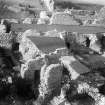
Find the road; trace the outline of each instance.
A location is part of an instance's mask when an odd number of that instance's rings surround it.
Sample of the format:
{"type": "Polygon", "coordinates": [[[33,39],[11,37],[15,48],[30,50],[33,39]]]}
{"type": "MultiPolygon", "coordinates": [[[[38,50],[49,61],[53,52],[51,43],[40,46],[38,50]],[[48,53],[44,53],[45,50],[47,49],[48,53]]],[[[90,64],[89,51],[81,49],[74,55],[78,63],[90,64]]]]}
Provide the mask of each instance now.
{"type": "Polygon", "coordinates": [[[38,31],[39,32],[45,32],[50,31],[55,29],[60,32],[64,31],[71,32],[75,32],[87,34],[98,33],[103,32],[101,33],[105,33],[105,28],[101,26],[84,26],[70,25],[60,25],[52,24],[54,25],[40,24],[12,24],[11,26],[11,30],[19,32],[24,32],[26,30],[30,29],[34,29],[38,31]]]}

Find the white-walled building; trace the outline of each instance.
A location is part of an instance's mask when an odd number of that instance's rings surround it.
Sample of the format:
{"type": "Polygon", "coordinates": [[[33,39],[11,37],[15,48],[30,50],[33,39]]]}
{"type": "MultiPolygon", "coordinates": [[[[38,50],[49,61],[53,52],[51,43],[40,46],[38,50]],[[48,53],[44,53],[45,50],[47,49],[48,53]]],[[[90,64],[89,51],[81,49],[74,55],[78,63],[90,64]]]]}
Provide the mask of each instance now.
{"type": "Polygon", "coordinates": [[[53,12],[54,8],[54,1],[52,0],[42,0],[42,1],[45,5],[47,7],[48,11],[53,12]]]}

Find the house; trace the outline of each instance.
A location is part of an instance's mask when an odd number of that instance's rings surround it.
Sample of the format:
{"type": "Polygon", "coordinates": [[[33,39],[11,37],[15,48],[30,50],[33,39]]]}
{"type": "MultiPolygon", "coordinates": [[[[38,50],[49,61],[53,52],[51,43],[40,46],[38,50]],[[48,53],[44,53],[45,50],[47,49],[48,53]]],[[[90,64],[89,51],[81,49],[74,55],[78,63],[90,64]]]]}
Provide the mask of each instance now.
{"type": "Polygon", "coordinates": [[[57,12],[53,13],[53,14],[51,18],[50,23],[51,24],[58,24],[71,25],[80,25],[80,23],[71,15],[67,13],[61,12],[57,12]]]}

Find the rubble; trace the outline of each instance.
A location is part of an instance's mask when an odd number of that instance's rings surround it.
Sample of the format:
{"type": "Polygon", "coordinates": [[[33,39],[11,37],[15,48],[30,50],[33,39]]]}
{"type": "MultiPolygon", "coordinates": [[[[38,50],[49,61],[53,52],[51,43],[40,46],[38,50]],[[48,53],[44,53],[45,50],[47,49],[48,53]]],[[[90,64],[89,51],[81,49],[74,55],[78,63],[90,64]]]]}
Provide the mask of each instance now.
{"type": "Polygon", "coordinates": [[[71,81],[70,82],[70,88],[67,90],[65,91],[67,91],[66,96],[70,103],[72,103],[73,100],[78,100],[79,95],[87,94],[89,96],[93,99],[94,99],[95,105],[99,105],[96,103],[99,103],[103,101],[104,103],[104,95],[100,93],[99,88],[101,86],[104,84],[105,78],[98,74],[100,72],[94,73],[95,72],[91,72],[89,73],[83,74],[79,76],[80,77],[75,80],[71,81]],[[90,77],[89,75],[90,73],[90,77]]]}
{"type": "Polygon", "coordinates": [[[92,97],[95,101],[95,105],[104,105],[105,101],[105,96],[104,96],[101,94],[99,92],[97,88],[96,89],[92,87],[91,87],[87,84],[86,83],[82,83],[81,85],[80,83],[77,89],[79,94],[80,93],[82,92],[80,91],[88,93],[88,95],[92,97]]]}
{"type": "Polygon", "coordinates": [[[51,101],[51,105],[72,105],[65,99],[64,99],[57,97],[53,97],[55,98],[51,101]]]}

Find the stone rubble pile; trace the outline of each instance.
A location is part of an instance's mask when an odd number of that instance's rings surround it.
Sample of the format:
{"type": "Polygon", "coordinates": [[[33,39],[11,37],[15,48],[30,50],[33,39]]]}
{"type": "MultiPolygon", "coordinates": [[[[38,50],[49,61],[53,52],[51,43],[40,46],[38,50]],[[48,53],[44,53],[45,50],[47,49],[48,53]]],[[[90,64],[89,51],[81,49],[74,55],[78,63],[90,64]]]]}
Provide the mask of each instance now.
{"type": "Polygon", "coordinates": [[[95,105],[104,105],[105,101],[105,96],[104,96],[101,94],[99,92],[97,88],[95,89],[94,87],[90,87],[87,83],[82,83],[81,85],[80,83],[77,89],[78,93],[80,93],[84,92],[88,93],[88,95],[92,97],[95,101],[95,105]]]}

